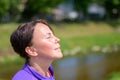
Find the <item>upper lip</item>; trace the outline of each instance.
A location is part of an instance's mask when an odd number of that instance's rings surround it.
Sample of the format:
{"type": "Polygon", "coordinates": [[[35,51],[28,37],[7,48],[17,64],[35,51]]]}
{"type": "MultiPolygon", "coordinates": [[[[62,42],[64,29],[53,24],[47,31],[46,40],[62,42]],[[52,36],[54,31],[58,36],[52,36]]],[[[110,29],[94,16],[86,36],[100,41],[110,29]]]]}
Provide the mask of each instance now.
{"type": "Polygon", "coordinates": [[[54,49],[59,49],[61,47],[59,46],[54,49]]]}

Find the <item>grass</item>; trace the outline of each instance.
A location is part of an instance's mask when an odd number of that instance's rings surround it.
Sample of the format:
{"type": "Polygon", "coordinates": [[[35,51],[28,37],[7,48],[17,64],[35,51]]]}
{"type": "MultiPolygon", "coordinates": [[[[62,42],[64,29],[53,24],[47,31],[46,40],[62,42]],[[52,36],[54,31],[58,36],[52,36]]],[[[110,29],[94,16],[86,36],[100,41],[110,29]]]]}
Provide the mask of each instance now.
{"type": "Polygon", "coordinates": [[[112,72],[109,78],[109,80],[120,80],[120,72],[114,72],[113,74],[112,72]]]}
{"type": "Polygon", "coordinates": [[[115,33],[110,33],[112,34],[108,33],[110,34],[103,34],[105,35],[102,34],[90,36],[86,36],[78,37],[80,36],[69,38],[64,38],[61,40],[61,44],[63,45],[67,44],[65,45],[67,45],[72,48],[76,46],[80,46],[84,48],[88,48],[95,45],[99,45],[99,46],[103,47],[107,45],[120,44],[120,39],[119,34],[115,33]],[[65,42],[65,44],[63,43],[65,42]]]}
{"type": "Polygon", "coordinates": [[[115,31],[113,29],[109,24],[103,23],[98,23],[100,24],[91,22],[90,23],[78,24],[72,23],[74,24],[64,24],[60,26],[54,28],[55,30],[54,31],[56,32],[57,36],[59,36],[61,38],[68,38],[78,36],[80,37],[85,36],[91,36],[99,34],[111,33],[115,31]]]}
{"type": "Polygon", "coordinates": [[[5,49],[3,48],[9,47],[10,43],[9,44],[9,39],[10,35],[15,28],[17,24],[13,23],[8,23],[10,24],[0,24],[0,38],[1,36],[0,43],[0,49],[5,49]]]}
{"type": "MultiPolygon", "coordinates": [[[[106,23],[102,22],[96,23],[92,22],[88,22],[86,23],[80,23],[82,24],[78,23],[79,24],[74,23],[68,24],[66,23],[58,25],[51,24],[52,27],[56,36],[58,36],[61,40],[60,45],[61,43],[61,47],[63,51],[66,50],[70,50],[78,46],[80,46],[83,50],[87,50],[91,47],[95,45],[97,45],[103,47],[109,45],[119,44],[120,46],[120,36],[119,38],[120,33],[116,31],[118,30],[117,29],[112,27],[112,26],[106,23]]],[[[0,24],[0,38],[1,36],[0,43],[0,55],[6,55],[10,54],[11,56],[11,53],[14,53],[12,49],[11,50],[11,46],[9,40],[10,35],[13,31],[19,24],[17,23],[9,23],[7,24],[0,24]]],[[[118,29],[120,28],[118,24],[118,29]]]]}

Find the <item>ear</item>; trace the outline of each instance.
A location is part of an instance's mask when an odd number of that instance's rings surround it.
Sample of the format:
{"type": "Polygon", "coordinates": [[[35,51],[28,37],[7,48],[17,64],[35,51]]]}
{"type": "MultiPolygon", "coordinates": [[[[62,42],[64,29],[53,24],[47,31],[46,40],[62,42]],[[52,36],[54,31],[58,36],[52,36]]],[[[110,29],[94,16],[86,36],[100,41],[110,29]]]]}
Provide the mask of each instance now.
{"type": "Polygon", "coordinates": [[[31,47],[26,47],[25,50],[28,55],[33,56],[37,56],[38,55],[35,48],[31,47]]]}

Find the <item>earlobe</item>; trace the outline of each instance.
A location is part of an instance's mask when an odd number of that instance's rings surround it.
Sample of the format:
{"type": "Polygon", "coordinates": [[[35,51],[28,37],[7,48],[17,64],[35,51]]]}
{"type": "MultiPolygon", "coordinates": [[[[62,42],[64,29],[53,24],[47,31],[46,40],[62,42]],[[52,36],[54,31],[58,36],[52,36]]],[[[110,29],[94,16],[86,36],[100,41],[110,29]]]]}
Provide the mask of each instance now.
{"type": "Polygon", "coordinates": [[[26,53],[30,56],[37,56],[38,54],[37,55],[36,50],[32,47],[26,47],[25,49],[26,53]]]}

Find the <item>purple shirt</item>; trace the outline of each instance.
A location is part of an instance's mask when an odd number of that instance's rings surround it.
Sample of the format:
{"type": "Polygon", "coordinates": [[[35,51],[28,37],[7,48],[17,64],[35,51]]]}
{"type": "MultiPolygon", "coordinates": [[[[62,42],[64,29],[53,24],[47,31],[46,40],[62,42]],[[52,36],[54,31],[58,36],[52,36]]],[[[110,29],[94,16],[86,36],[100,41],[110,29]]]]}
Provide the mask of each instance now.
{"type": "Polygon", "coordinates": [[[22,69],[16,73],[12,79],[13,80],[55,80],[54,75],[53,69],[51,65],[49,68],[51,75],[50,77],[46,77],[37,72],[36,70],[32,68],[27,64],[25,64],[23,68],[24,69],[22,69]]]}

